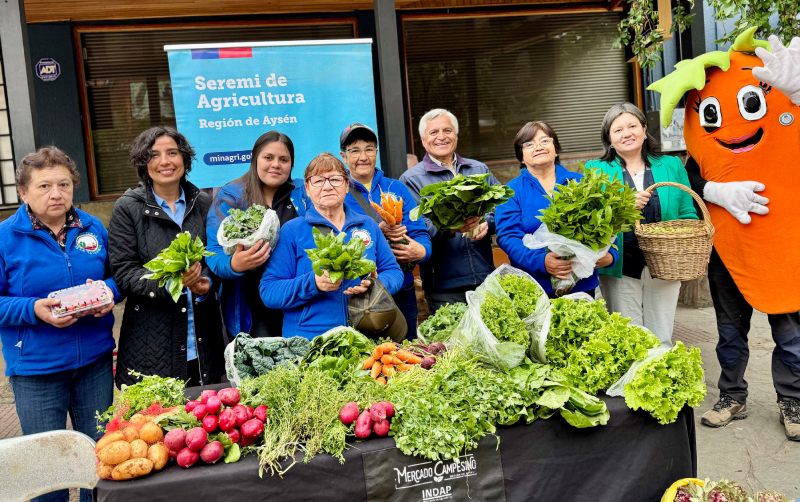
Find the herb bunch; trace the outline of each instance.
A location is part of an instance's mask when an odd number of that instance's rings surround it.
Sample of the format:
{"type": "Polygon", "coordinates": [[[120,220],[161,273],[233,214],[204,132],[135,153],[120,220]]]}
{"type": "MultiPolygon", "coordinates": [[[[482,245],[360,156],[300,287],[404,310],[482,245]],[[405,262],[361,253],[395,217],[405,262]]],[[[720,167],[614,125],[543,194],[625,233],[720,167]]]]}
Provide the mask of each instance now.
{"type": "Polygon", "coordinates": [[[635,207],[636,192],[616,177],[612,180],[608,174],[604,174],[598,169],[587,169],[583,178],[578,182],[571,180],[565,185],[557,185],[553,193],[549,196],[550,204],[539,212],[543,214],[537,217],[547,226],[549,231],[578,242],[596,251],[612,244],[612,238],[621,232],[630,231],[634,223],[643,216],[635,207]]]}
{"type": "MultiPolygon", "coordinates": [[[[127,406],[129,407],[122,418],[127,422],[133,414],[146,409],[156,402],[160,403],[163,408],[167,408],[185,404],[187,400],[184,395],[185,383],[181,380],[173,378],[165,378],[155,375],[143,375],[129,369],[129,374],[141,379],[138,383],[131,385],[123,384],[119,390],[115,390],[115,403],[102,414],[96,411],[96,420],[105,423],[110,421],[127,406]]],[[[98,430],[105,430],[103,426],[98,425],[98,430]]]]}
{"type": "Polygon", "coordinates": [[[316,249],[306,249],[305,251],[312,262],[312,268],[317,276],[322,276],[327,269],[330,279],[333,284],[341,279],[356,279],[376,270],[376,264],[371,260],[362,257],[366,249],[364,242],[358,238],[352,238],[346,245],[344,241],[347,234],[343,232],[337,234],[324,234],[314,227],[313,234],[316,249]]]}
{"type": "Polygon", "coordinates": [[[266,208],[260,205],[252,205],[245,211],[235,208],[230,209],[228,213],[230,217],[225,219],[223,223],[223,231],[226,238],[231,239],[245,239],[249,237],[259,228],[266,213],[266,208]]]}
{"type": "Polygon", "coordinates": [[[152,272],[142,276],[140,280],[150,279],[159,280],[158,287],[166,287],[173,300],[177,303],[183,289],[183,274],[195,263],[208,256],[216,256],[213,252],[207,251],[199,236],[192,240],[191,235],[188,231],[178,234],[168,247],[160,252],[157,257],[144,264],[144,268],[152,272]]]}

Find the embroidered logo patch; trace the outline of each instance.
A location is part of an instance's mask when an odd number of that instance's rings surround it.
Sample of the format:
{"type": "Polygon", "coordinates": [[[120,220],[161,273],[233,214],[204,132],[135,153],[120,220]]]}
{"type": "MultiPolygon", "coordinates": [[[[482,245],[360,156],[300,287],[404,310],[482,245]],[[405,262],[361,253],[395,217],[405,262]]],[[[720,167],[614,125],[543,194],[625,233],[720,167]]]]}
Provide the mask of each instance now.
{"type": "Polygon", "coordinates": [[[351,238],[357,238],[361,239],[364,243],[366,248],[369,249],[374,243],[372,238],[370,234],[367,230],[363,229],[354,229],[351,238]]]}
{"type": "Polygon", "coordinates": [[[98,238],[95,234],[91,233],[81,233],[76,239],[76,243],[75,245],[77,249],[84,251],[90,254],[95,254],[101,251],[102,247],[99,242],[98,238]]]}

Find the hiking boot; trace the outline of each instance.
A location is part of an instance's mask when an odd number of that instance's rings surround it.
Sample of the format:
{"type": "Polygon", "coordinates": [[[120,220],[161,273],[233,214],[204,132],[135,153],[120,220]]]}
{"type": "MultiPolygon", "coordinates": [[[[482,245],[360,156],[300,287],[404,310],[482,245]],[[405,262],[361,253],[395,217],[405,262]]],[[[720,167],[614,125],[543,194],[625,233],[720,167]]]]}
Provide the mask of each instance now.
{"type": "Polygon", "coordinates": [[[746,418],[746,405],[738,402],[734,400],[726,394],[721,394],[719,399],[712,409],[703,414],[701,422],[705,425],[717,428],[725,426],[733,420],[738,420],[746,418]]]}
{"type": "Polygon", "coordinates": [[[787,438],[793,441],[800,441],[800,401],[790,398],[782,398],[778,401],[780,416],[780,422],[784,425],[787,438]]]}

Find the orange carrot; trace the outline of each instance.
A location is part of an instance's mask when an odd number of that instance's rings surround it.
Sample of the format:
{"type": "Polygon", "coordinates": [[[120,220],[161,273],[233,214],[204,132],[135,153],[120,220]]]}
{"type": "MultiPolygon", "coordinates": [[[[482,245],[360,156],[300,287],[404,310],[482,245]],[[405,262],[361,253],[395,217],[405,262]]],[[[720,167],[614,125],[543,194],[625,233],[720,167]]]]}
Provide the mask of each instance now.
{"type": "Polygon", "coordinates": [[[394,355],[391,355],[392,360],[391,364],[398,365],[405,363],[402,361],[394,355]]]}
{"type": "Polygon", "coordinates": [[[375,358],[371,356],[365,360],[362,367],[362,370],[370,370],[375,362],[375,358]]]}
{"type": "Polygon", "coordinates": [[[371,371],[370,376],[373,378],[377,378],[380,374],[382,370],[382,365],[380,361],[375,361],[371,369],[371,371]]]}
{"type": "Polygon", "coordinates": [[[382,349],[384,354],[389,354],[398,348],[396,346],[394,343],[390,342],[386,342],[380,345],[382,349]]]}
{"type": "Polygon", "coordinates": [[[412,369],[413,367],[413,365],[402,363],[396,366],[398,371],[408,371],[412,369]]]}
{"type": "Polygon", "coordinates": [[[412,358],[417,356],[406,350],[402,349],[400,349],[395,354],[397,358],[404,362],[407,362],[412,358]]]}
{"type": "Polygon", "coordinates": [[[391,355],[390,354],[386,354],[381,357],[381,362],[386,365],[394,364],[394,362],[393,362],[395,358],[391,355]]]}
{"type": "Polygon", "coordinates": [[[376,382],[382,385],[386,385],[386,380],[384,377],[380,377],[376,379],[376,382]]]}
{"type": "Polygon", "coordinates": [[[396,374],[396,373],[393,365],[389,364],[383,366],[382,370],[383,374],[389,377],[397,375],[396,374]]]}
{"type": "Polygon", "coordinates": [[[403,199],[401,198],[397,198],[395,205],[395,217],[397,224],[402,224],[403,216],[403,199]]]}
{"type": "Polygon", "coordinates": [[[377,346],[372,353],[372,357],[376,360],[380,360],[383,354],[383,350],[382,350],[381,346],[377,346]]]}

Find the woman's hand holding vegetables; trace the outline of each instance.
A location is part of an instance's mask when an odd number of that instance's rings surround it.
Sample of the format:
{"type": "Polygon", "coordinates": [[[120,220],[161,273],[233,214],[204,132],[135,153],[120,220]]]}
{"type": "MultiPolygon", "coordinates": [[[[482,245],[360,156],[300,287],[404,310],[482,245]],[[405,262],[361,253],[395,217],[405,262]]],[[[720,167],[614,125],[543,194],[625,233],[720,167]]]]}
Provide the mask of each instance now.
{"type": "Polygon", "coordinates": [[[192,287],[200,280],[201,276],[201,267],[200,262],[196,262],[183,274],[182,278],[183,286],[192,290],[192,287]]]}
{"type": "MultiPolygon", "coordinates": [[[[354,286],[347,288],[344,292],[345,295],[354,295],[361,294],[367,291],[367,290],[371,285],[371,280],[362,280],[358,286],[354,286]]],[[[369,273],[369,277],[373,277],[377,278],[377,271],[373,271],[369,273]]]]}
{"type": "Polygon", "coordinates": [[[406,226],[402,225],[390,225],[384,221],[380,221],[379,227],[386,238],[390,240],[396,240],[402,238],[406,234],[407,230],[406,226]]]}
{"type": "Polygon", "coordinates": [[[552,252],[549,252],[545,257],[545,268],[548,274],[559,279],[569,279],[570,273],[572,272],[571,263],[569,260],[562,260],[559,256],[552,252]]]}
{"type": "Polygon", "coordinates": [[[645,190],[646,191],[641,191],[636,193],[636,198],[635,209],[640,210],[646,206],[651,196],[651,193],[645,190]]]}
{"type": "Polygon", "coordinates": [[[231,267],[234,272],[241,273],[258,267],[265,263],[271,254],[271,249],[269,243],[259,239],[249,250],[244,250],[242,244],[238,244],[235,252],[231,257],[231,267]]]}
{"type": "Polygon", "coordinates": [[[390,243],[393,253],[398,262],[405,263],[417,262],[423,259],[426,253],[425,248],[420,244],[407,236],[398,238],[391,238],[390,243]],[[403,239],[407,240],[407,244],[402,243],[403,239]]]}
{"type": "MultiPolygon", "coordinates": [[[[107,305],[99,312],[93,315],[98,318],[102,317],[110,312],[113,308],[115,304],[113,291],[109,288],[105,288],[107,289],[109,298],[111,302],[107,305]]],[[[88,284],[94,281],[91,279],[87,279],[86,283],[88,284]]]]}
{"type": "Polygon", "coordinates": [[[330,278],[329,271],[323,270],[323,275],[319,276],[314,274],[315,281],[317,289],[321,292],[329,292],[337,290],[341,286],[342,278],[335,282],[332,282],[330,278]]]}
{"type": "Polygon", "coordinates": [[[473,241],[478,241],[482,239],[487,235],[489,227],[488,222],[484,222],[480,224],[479,231],[475,236],[470,239],[473,241]]]}
{"type": "Polygon", "coordinates": [[[77,318],[73,318],[72,316],[57,318],[51,313],[51,307],[57,306],[62,302],[57,298],[42,298],[34,302],[34,312],[36,317],[41,320],[58,328],[63,328],[71,325],[77,322],[77,318]]]}
{"type": "Polygon", "coordinates": [[[613,257],[610,252],[607,252],[603,257],[596,262],[595,267],[596,268],[603,268],[608,266],[612,264],[614,260],[613,257]]]}
{"type": "Polygon", "coordinates": [[[455,232],[460,233],[466,233],[471,231],[478,227],[480,223],[481,217],[473,217],[466,220],[464,226],[454,230],[451,230],[454,234],[455,232]]]}
{"type": "Polygon", "coordinates": [[[205,295],[209,292],[211,285],[210,280],[202,276],[193,286],[189,287],[189,289],[196,297],[200,297],[205,295]]]}

